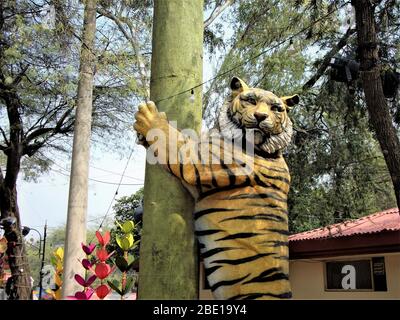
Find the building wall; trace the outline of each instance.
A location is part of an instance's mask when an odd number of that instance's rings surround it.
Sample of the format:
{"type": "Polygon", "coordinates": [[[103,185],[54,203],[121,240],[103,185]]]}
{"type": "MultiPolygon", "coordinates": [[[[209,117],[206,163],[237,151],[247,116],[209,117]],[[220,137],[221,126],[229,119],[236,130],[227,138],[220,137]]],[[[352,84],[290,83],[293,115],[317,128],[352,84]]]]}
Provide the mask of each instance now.
{"type": "Polygon", "coordinates": [[[290,279],[292,287],[293,299],[340,299],[344,300],[349,299],[400,299],[400,253],[394,254],[364,255],[341,257],[337,257],[314,260],[294,260],[290,261],[290,279]],[[384,256],[385,260],[386,279],[387,285],[387,291],[382,292],[370,291],[325,291],[325,261],[349,260],[364,259],[373,257],[374,256],[384,256]]]}
{"type": "MultiPolygon", "coordinates": [[[[394,254],[363,255],[327,258],[326,259],[304,260],[294,260],[290,261],[290,279],[292,287],[293,299],[339,299],[343,300],[352,299],[400,299],[400,253],[394,254]],[[374,256],[384,256],[385,260],[386,279],[387,285],[387,291],[383,292],[368,291],[364,292],[356,291],[325,291],[325,261],[349,260],[366,259],[374,256]]],[[[213,298],[210,290],[204,289],[204,269],[202,265],[200,267],[200,289],[199,296],[200,300],[209,300],[213,298]]]]}

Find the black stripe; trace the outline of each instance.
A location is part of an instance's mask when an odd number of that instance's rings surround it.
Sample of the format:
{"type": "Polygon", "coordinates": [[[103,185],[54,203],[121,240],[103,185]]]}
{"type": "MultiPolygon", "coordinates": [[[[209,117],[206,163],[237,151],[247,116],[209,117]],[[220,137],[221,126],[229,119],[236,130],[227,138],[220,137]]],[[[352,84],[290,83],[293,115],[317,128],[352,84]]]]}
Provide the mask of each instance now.
{"type": "Polygon", "coordinates": [[[288,242],[282,241],[266,241],[262,242],[257,243],[263,245],[268,245],[268,246],[272,245],[272,247],[288,246],[289,244],[288,242]]]}
{"type": "Polygon", "coordinates": [[[274,209],[287,215],[288,214],[287,210],[284,209],[280,206],[274,204],[262,202],[263,203],[257,202],[252,202],[247,204],[249,205],[247,206],[252,207],[258,207],[269,208],[274,209]]]}
{"type": "Polygon", "coordinates": [[[184,177],[183,168],[183,159],[181,153],[179,153],[179,163],[180,177],[183,181],[187,183],[187,182],[184,177]]]}
{"type": "Polygon", "coordinates": [[[264,235],[261,233],[236,233],[216,240],[216,241],[220,241],[234,239],[244,238],[248,238],[260,235],[264,235]]]}
{"type": "Polygon", "coordinates": [[[222,264],[237,265],[242,264],[256,260],[267,256],[273,255],[275,253],[262,253],[264,254],[259,254],[252,256],[240,259],[235,259],[231,260],[227,259],[217,260],[210,262],[213,264],[222,264]]]}
{"type": "Polygon", "coordinates": [[[200,194],[202,192],[202,188],[200,176],[199,172],[195,164],[193,164],[194,169],[196,178],[196,186],[200,194]]]}
{"type": "Polygon", "coordinates": [[[169,172],[173,174],[172,168],[170,167],[170,163],[168,158],[167,165],[169,171],[171,171],[169,172]]]}
{"type": "Polygon", "coordinates": [[[267,179],[269,179],[278,180],[283,182],[287,184],[291,183],[289,181],[289,180],[283,177],[279,176],[271,176],[264,173],[260,171],[260,174],[267,179]]]}
{"type": "Polygon", "coordinates": [[[221,222],[232,220],[267,220],[279,222],[286,222],[286,219],[278,215],[272,214],[257,214],[253,215],[248,215],[236,216],[231,218],[227,218],[220,221],[221,222]]]}
{"type": "Polygon", "coordinates": [[[210,169],[212,174],[212,181],[211,181],[213,186],[216,188],[217,188],[219,187],[214,175],[213,170],[210,169]]]}
{"type": "Polygon", "coordinates": [[[244,284],[254,283],[263,282],[270,282],[282,280],[289,280],[288,275],[281,272],[278,272],[271,275],[263,275],[263,273],[258,276],[251,279],[243,283],[244,284]]]}
{"type": "Polygon", "coordinates": [[[266,188],[271,188],[275,190],[282,191],[280,192],[286,193],[283,189],[270,182],[269,181],[267,185],[264,181],[263,182],[257,174],[255,174],[254,177],[255,182],[259,185],[266,188]]]}
{"type": "Polygon", "coordinates": [[[221,232],[221,230],[215,229],[210,229],[206,230],[196,230],[195,233],[196,236],[204,236],[214,234],[220,232],[221,232]]]}
{"type": "Polygon", "coordinates": [[[266,296],[281,299],[288,299],[292,298],[292,293],[290,292],[286,292],[281,294],[263,293],[245,294],[243,294],[237,295],[229,298],[226,300],[252,300],[266,296]]]}
{"type": "Polygon", "coordinates": [[[204,198],[219,192],[228,191],[245,187],[251,185],[251,181],[249,177],[246,177],[246,181],[238,185],[229,185],[222,187],[217,188],[206,191],[201,194],[198,200],[198,201],[204,199],[204,198]]]}
{"type": "Polygon", "coordinates": [[[241,209],[237,209],[221,208],[210,208],[208,209],[202,210],[194,212],[194,219],[196,220],[202,216],[213,213],[223,212],[230,211],[236,211],[241,209]]]}
{"type": "Polygon", "coordinates": [[[246,276],[236,279],[231,280],[227,280],[218,282],[211,286],[211,291],[215,291],[217,289],[222,286],[227,286],[235,284],[240,282],[249,276],[249,274],[246,275],[246,276]]]}
{"type": "Polygon", "coordinates": [[[220,162],[221,168],[225,170],[227,175],[228,175],[229,181],[229,185],[235,185],[236,180],[236,176],[231,170],[223,161],[218,155],[215,155],[211,149],[210,152],[210,153],[217,158],[221,159],[220,160],[220,162]]]}
{"type": "Polygon", "coordinates": [[[275,258],[273,259],[282,260],[289,260],[289,257],[287,256],[276,256],[272,258],[275,258]]]}
{"type": "Polygon", "coordinates": [[[240,248],[230,247],[220,247],[222,248],[217,248],[211,249],[202,253],[201,252],[201,257],[204,259],[212,256],[218,253],[225,251],[227,251],[235,249],[239,249],[240,248]]]}
{"type": "Polygon", "coordinates": [[[287,200],[272,193],[244,193],[244,194],[229,196],[225,199],[228,200],[248,199],[258,199],[256,198],[265,199],[274,199],[274,200],[286,203],[288,201],[287,200]]]}
{"type": "Polygon", "coordinates": [[[214,267],[206,268],[205,269],[205,276],[207,277],[211,274],[218,269],[222,267],[223,266],[212,266],[214,267]]]}
{"type": "Polygon", "coordinates": [[[264,168],[271,171],[287,174],[289,174],[289,171],[285,169],[275,167],[267,166],[261,163],[258,162],[260,161],[256,161],[255,164],[260,167],[264,168]]]}
{"type": "Polygon", "coordinates": [[[290,234],[288,230],[280,229],[262,229],[264,230],[280,234],[284,235],[288,235],[290,234]]]}

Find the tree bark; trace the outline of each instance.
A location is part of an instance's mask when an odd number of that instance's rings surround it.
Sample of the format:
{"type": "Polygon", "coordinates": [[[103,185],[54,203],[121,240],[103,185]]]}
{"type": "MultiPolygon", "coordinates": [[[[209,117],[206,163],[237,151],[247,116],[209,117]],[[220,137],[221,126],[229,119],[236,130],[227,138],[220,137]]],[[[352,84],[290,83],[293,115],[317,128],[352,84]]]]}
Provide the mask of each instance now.
{"type": "Polygon", "coordinates": [[[17,300],[29,300],[31,297],[31,292],[30,271],[28,262],[25,251],[24,240],[21,233],[21,226],[20,215],[17,203],[17,191],[16,187],[23,150],[21,139],[23,131],[21,118],[19,112],[20,103],[18,97],[12,90],[4,88],[0,88],[0,96],[7,108],[10,129],[9,144],[5,153],[7,157],[6,172],[5,178],[1,172],[0,179],[0,203],[1,219],[10,218],[15,218],[15,224],[3,224],[5,236],[8,242],[7,251],[8,262],[11,270],[13,291],[8,299],[17,300]]]}
{"type": "Polygon", "coordinates": [[[381,69],[378,52],[379,49],[375,27],[375,19],[374,14],[375,8],[374,4],[381,1],[361,0],[352,0],[352,4],[355,8],[359,55],[360,59],[360,70],[363,87],[371,124],[372,124],[384,156],[392,180],[398,208],[400,205],[400,142],[390,114],[388,105],[383,93],[381,77],[381,69]]]}
{"type": "Polygon", "coordinates": [[[95,59],[94,52],[94,44],[96,28],[96,0],[86,0],[85,7],[79,77],[77,106],[75,123],[69,194],[66,232],[65,253],[62,294],[64,299],[68,296],[73,295],[82,289],[74,280],[75,273],[84,276],[84,269],[79,261],[84,258],[84,253],[81,247],[81,243],[86,243],[86,224],[88,189],[88,181],[92,111],[93,84],[95,59]]]}
{"type": "MultiPolygon", "coordinates": [[[[139,299],[198,299],[198,266],[197,251],[194,233],[193,210],[193,199],[180,182],[158,165],[146,164],[146,171],[144,193],[144,205],[143,226],[140,253],[139,299]]],[[[203,14],[203,0],[155,0],[154,5],[153,46],[151,77],[151,100],[155,101],[160,111],[166,112],[169,120],[177,121],[178,129],[191,128],[199,132],[201,125],[201,88],[194,89],[194,102],[190,103],[191,92],[175,95],[202,82],[203,14]]]]}

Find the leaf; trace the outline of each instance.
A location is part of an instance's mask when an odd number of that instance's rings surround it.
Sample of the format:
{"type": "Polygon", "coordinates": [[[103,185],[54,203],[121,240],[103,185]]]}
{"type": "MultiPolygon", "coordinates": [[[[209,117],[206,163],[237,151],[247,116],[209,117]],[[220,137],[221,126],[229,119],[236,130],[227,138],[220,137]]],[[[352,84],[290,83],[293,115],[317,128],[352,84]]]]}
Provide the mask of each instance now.
{"type": "Polygon", "coordinates": [[[111,290],[110,289],[107,285],[103,284],[96,288],[96,295],[100,298],[98,299],[103,299],[108,295],[111,290]]]}
{"type": "Polygon", "coordinates": [[[135,258],[133,255],[129,255],[127,261],[128,264],[130,265],[137,260],[135,258]]]}
{"type": "Polygon", "coordinates": [[[50,259],[51,264],[55,267],[56,267],[57,263],[57,258],[53,256],[51,256],[50,259]]]}
{"type": "Polygon", "coordinates": [[[134,278],[133,277],[129,277],[126,282],[126,284],[125,288],[122,293],[123,293],[123,295],[127,294],[131,289],[134,282],[134,278]]]}
{"type": "Polygon", "coordinates": [[[123,223],[122,228],[121,228],[124,233],[127,234],[133,231],[135,226],[133,221],[130,220],[123,223]]]}
{"type": "Polygon", "coordinates": [[[109,255],[106,249],[100,249],[98,250],[97,250],[96,254],[98,258],[101,262],[105,262],[111,255],[110,253],[109,255]]]}
{"type": "Polygon", "coordinates": [[[133,235],[131,234],[126,234],[122,237],[117,236],[116,238],[116,241],[118,245],[123,251],[127,251],[133,246],[134,240],[133,235]]]}
{"type": "Polygon", "coordinates": [[[107,282],[111,288],[112,289],[118,293],[119,295],[123,295],[119,287],[119,285],[118,281],[114,280],[113,282],[109,281],[107,281],[107,282]]]}
{"type": "Polygon", "coordinates": [[[97,277],[96,275],[93,275],[89,277],[86,281],[86,286],[88,287],[95,281],[97,277]]]}
{"type": "Polygon", "coordinates": [[[63,260],[64,256],[64,249],[62,247],[58,247],[54,252],[54,254],[58,259],[63,260]]]}
{"type": "Polygon", "coordinates": [[[119,256],[115,258],[115,263],[121,272],[125,272],[128,271],[129,267],[128,268],[128,263],[123,256],[119,256]]]}
{"type": "Polygon", "coordinates": [[[103,262],[99,263],[98,263],[95,268],[95,273],[98,278],[102,280],[103,279],[107,277],[111,272],[111,267],[105,263],[103,262]]]}
{"type": "Polygon", "coordinates": [[[87,270],[89,270],[92,266],[93,264],[87,259],[83,259],[82,262],[83,267],[87,270]]]}
{"type": "Polygon", "coordinates": [[[86,286],[86,282],[83,278],[83,277],[78,274],[75,274],[74,279],[75,277],[75,279],[78,283],[79,284],[84,287],[86,286]]]}

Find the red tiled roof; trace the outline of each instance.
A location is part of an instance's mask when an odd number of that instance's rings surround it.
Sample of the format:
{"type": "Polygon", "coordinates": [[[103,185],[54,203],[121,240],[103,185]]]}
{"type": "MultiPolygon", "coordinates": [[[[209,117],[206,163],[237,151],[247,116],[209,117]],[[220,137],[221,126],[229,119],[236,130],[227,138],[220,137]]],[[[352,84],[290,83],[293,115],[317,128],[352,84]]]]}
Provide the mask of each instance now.
{"type": "Polygon", "coordinates": [[[378,233],[384,231],[400,231],[400,217],[398,208],[394,208],[375,213],[358,219],[332,225],[296,234],[289,236],[289,241],[298,241],[316,239],[336,238],[364,234],[378,233]]]}

